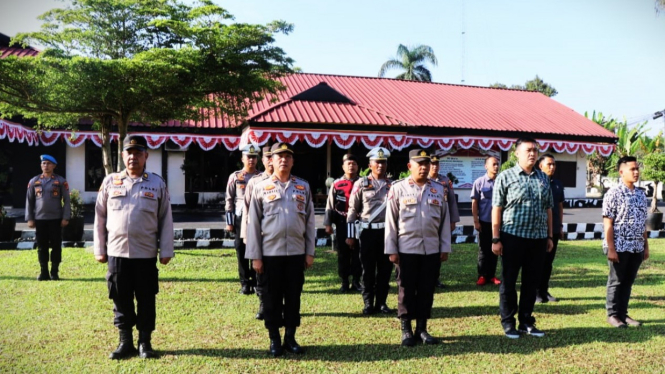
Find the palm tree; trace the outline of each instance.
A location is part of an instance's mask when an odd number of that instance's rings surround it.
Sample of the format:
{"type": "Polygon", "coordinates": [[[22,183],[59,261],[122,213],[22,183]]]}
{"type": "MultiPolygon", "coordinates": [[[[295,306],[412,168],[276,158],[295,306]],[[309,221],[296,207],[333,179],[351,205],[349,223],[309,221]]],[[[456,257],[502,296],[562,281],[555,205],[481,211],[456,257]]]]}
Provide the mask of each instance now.
{"type": "Polygon", "coordinates": [[[398,79],[432,82],[431,71],[426,66],[426,62],[437,67],[437,59],[431,47],[424,45],[420,45],[409,48],[400,43],[397,50],[396,59],[391,59],[385,62],[380,69],[378,76],[383,78],[387,71],[393,69],[398,69],[404,71],[394,78],[398,79]]]}

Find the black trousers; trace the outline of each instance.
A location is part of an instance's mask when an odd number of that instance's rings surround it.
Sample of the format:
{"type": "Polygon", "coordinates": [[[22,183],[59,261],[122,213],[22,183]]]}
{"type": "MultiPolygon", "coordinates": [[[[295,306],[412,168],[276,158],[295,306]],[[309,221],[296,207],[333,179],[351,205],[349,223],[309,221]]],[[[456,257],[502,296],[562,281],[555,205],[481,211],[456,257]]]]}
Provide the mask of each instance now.
{"type": "Polygon", "coordinates": [[[360,280],[362,269],[360,262],[360,255],[358,249],[352,249],[346,244],[347,234],[347,228],[346,217],[339,217],[341,218],[335,221],[336,227],[335,231],[336,239],[335,243],[338,259],[338,274],[343,283],[348,281],[350,276],[354,280],[360,280]]]}
{"type": "Polygon", "coordinates": [[[151,331],[155,330],[156,310],[156,295],[159,291],[157,262],[157,258],[139,259],[133,259],[108,256],[108,271],[106,276],[109,294],[109,298],[114,301],[114,325],[121,330],[130,329],[136,326],[139,331],[151,331]],[[136,311],[134,304],[136,298],[136,311]]]}
{"type": "Polygon", "coordinates": [[[624,321],[627,314],[628,306],[633,284],[644,257],[644,252],[637,253],[623,252],[618,252],[619,263],[608,262],[609,266],[609,273],[607,287],[606,307],[608,316],[616,316],[620,319],[624,321]]]}
{"type": "Polygon", "coordinates": [[[543,270],[541,275],[541,279],[538,286],[537,291],[537,295],[539,295],[543,298],[546,298],[549,292],[549,283],[551,276],[553,267],[553,263],[558,245],[559,239],[559,235],[557,232],[553,237],[553,248],[551,252],[546,252],[543,264],[543,270]]]}
{"type": "Polygon", "coordinates": [[[389,260],[389,256],[384,253],[385,243],[384,233],[386,229],[364,229],[361,234],[360,239],[360,260],[362,267],[362,278],[363,286],[362,295],[364,300],[375,301],[375,305],[385,305],[389,290],[389,283],[393,265],[389,260]]]}
{"type": "Polygon", "coordinates": [[[496,269],[498,260],[498,256],[493,253],[491,249],[492,245],[491,241],[492,237],[492,227],[491,222],[480,221],[481,230],[478,239],[479,244],[478,261],[477,270],[478,268],[478,277],[482,276],[488,280],[494,278],[496,275],[496,269]]]}
{"type": "Polygon", "coordinates": [[[62,228],[60,219],[53,220],[35,220],[36,239],[38,247],[38,259],[41,264],[48,263],[49,259],[49,248],[52,248],[50,258],[52,263],[57,264],[61,263],[62,228]]]}
{"type": "Polygon", "coordinates": [[[237,260],[239,277],[241,285],[256,286],[256,274],[251,265],[251,261],[245,258],[246,245],[245,244],[240,236],[242,216],[235,216],[234,223],[235,223],[234,227],[235,237],[234,243],[236,251],[237,260]]]}
{"type": "Polygon", "coordinates": [[[536,297],[536,288],[539,282],[547,246],[547,239],[528,239],[501,232],[500,237],[503,245],[502,266],[502,282],[500,288],[500,306],[501,322],[504,328],[515,325],[515,314],[518,315],[519,324],[535,324],[535,319],[532,315],[536,297]],[[517,300],[516,283],[521,268],[521,281],[519,305],[517,300]]]}
{"type": "Polygon", "coordinates": [[[300,300],[304,282],[305,254],[293,256],[263,256],[263,266],[264,270],[262,274],[257,274],[259,287],[263,290],[260,297],[264,307],[264,324],[267,329],[283,327],[295,327],[300,326],[300,300]]]}
{"type": "Polygon", "coordinates": [[[441,265],[440,254],[423,255],[399,253],[400,263],[397,267],[398,269],[398,276],[397,280],[398,288],[398,317],[402,319],[427,319],[431,317],[431,311],[433,303],[435,289],[441,265]]]}

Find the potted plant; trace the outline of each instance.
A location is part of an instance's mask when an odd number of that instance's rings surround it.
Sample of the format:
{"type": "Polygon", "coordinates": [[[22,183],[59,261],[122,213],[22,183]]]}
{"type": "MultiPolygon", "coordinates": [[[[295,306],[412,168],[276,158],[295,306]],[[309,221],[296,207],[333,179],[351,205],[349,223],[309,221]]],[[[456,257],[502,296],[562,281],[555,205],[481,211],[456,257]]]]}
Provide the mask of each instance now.
{"type": "Polygon", "coordinates": [[[200,193],[194,192],[194,181],[197,174],[199,170],[198,162],[194,161],[185,157],[185,159],[180,167],[183,173],[188,180],[189,181],[188,185],[189,189],[185,194],[185,201],[187,209],[194,209],[198,206],[199,194],[200,193]]]}
{"type": "Polygon", "coordinates": [[[651,153],[643,158],[642,162],[645,166],[642,175],[642,180],[651,180],[654,184],[654,195],[652,199],[651,205],[647,219],[647,230],[661,230],[663,219],[663,213],[659,211],[657,206],[658,198],[658,187],[661,181],[665,181],[665,153],[651,153]]]}
{"type": "Polygon", "coordinates": [[[15,218],[9,217],[7,212],[4,207],[0,206],[0,242],[4,242],[13,241],[15,232],[16,222],[15,218]]]}
{"type": "Polygon", "coordinates": [[[82,242],[84,231],[83,202],[79,190],[73,188],[70,192],[70,197],[71,217],[68,225],[63,228],[62,233],[62,240],[68,242],[82,242]]]}

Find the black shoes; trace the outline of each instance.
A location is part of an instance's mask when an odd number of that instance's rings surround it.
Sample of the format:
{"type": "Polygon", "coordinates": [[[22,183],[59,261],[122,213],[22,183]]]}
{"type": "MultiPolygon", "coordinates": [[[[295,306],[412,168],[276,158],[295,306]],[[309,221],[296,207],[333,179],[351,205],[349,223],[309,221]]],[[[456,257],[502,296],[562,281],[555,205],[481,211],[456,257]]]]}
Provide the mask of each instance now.
{"type": "Polygon", "coordinates": [[[352,283],[351,289],[357,292],[361,292],[362,291],[362,287],[359,281],[357,280],[353,280],[352,283]]]}
{"type": "Polygon", "coordinates": [[[48,270],[48,263],[40,263],[40,273],[37,278],[38,281],[42,281],[49,280],[51,279],[48,270]]]}
{"type": "Polygon", "coordinates": [[[244,295],[250,295],[254,293],[254,292],[253,288],[249,285],[245,284],[244,286],[243,284],[239,292],[240,293],[244,295]]]}
{"type": "Polygon", "coordinates": [[[59,264],[57,263],[52,263],[52,266],[50,274],[50,279],[55,281],[60,280],[59,275],[59,264]]]}
{"type": "Polygon", "coordinates": [[[518,331],[522,333],[524,333],[537,337],[544,337],[545,333],[538,329],[537,329],[535,325],[531,324],[520,324],[518,327],[518,331]]]}
{"type": "Polygon", "coordinates": [[[269,353],[274,357],[282,356],[284,353],[282,346],[280,333],[278,328],[271,328],[269,330],[270,344],[269,353]]]}
{"type": "Polygon", "coordinates": [[[119,344],[115,351],[112,352],[108,358],[117,360],[131,357],[137,354],[137,351],[133,344],[132,329],[128,330],[119,330],[119,344]]]}
{"type": "Polygon", "coordinates": [[[520,332],[517,330],[516,330],[514,326],[506,326],[508,327],[504,327],[504,332],[506,337],[510,339],[516,339],[520,338],[520,332]]]}
{"type": "Polygon", "coordinates": [[[435,338],[430,335],[427,330],[427,319],[418,319],[416,322],[416,330],[414,334],[416,338],[420,338],[424,344],[433,345],[439,343],[438,339],[435,338]]]}
{"type": "Polygon", "coordinates": [[[625,323],[620,319],[616,316],[615,315],[608,317],[607,322],[612,326],[616,328],[627,328],[627,324],[625,323]]]}
{"type": "Polygon", "coordinates": [[[407,319],[400,319],[401,329],[401,345],[405,347],[412,347],[416,345],[416,341],[413,335],[411,323],[411,320],[407,319]]]}
{"type": "Polygon", "coordinates": [[[283,348],[287,351],[296,354],[304,354],[304,349],[299,345],[295,339],[296,327],[286,327],[285,332],[283,348]]]}
{"type": "Polygon", "coordinates": [[[368,299],[364,299],[364,307],[362,311],[363,315],[370,315],[375,313],[376,312],[373,305],[373,300],[368,299]]]}
{"type": "Polygon", "coordinates": [[[340,293],[346,293],[350,291],[351,290],[350,286],[348,282],[344,283],[343,282],[339,290],[340,293]]]}
{"type": "Polygon", "coordinates": [[[157,358],[157,354],[153,349],[151,345],[151,332],[147,331],[139,331],[139,335],[138,346],[139,357],[144,359],[157,358]]]}
{"type": "Polygon", "coordinates": [[[559,300],[547,292],[545,295],[537,294],[536,298],[536,302],[539,303],[557,302],[559,300]]]}
{"type": "Polygon", "coordinates": [[[624,320],[625,323],[630,326],[638,327],[642,325],[642,323],[638,321],[633,319],[629,316],[626,316],[624,320]]]}
{"type": "Polygon", "coordinates": [[[437,280],[437,287],[441,289],[443,289],[447,288],[447,286],[443,284],[440,280],[437,280]]]}
{"type": "Polygon", "coordinates": [[[377,307],[377,311],[383,314],[393,314],[394,312],[395,311],[391,309],[384,303],[377,307]]]}
{"type": "Polygon", "coordinates": [[[259,308],[255,316],[255,319],[259,320],[263,320],[264,318],[264,311],[263,302],[260,302],[259,308]]]}

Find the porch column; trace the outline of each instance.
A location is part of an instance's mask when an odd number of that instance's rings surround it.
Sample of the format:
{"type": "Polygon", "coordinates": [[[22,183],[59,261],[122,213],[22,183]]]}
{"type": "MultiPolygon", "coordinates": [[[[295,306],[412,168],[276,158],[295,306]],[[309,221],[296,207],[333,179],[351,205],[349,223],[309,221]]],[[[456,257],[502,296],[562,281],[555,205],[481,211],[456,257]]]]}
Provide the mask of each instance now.
{"type": "Polygon", "coordinates": [[[331,143],[333,142],[326,142],[326,171],[327,171],[326,175],[326,179],[331,177],[331,143]]]}

